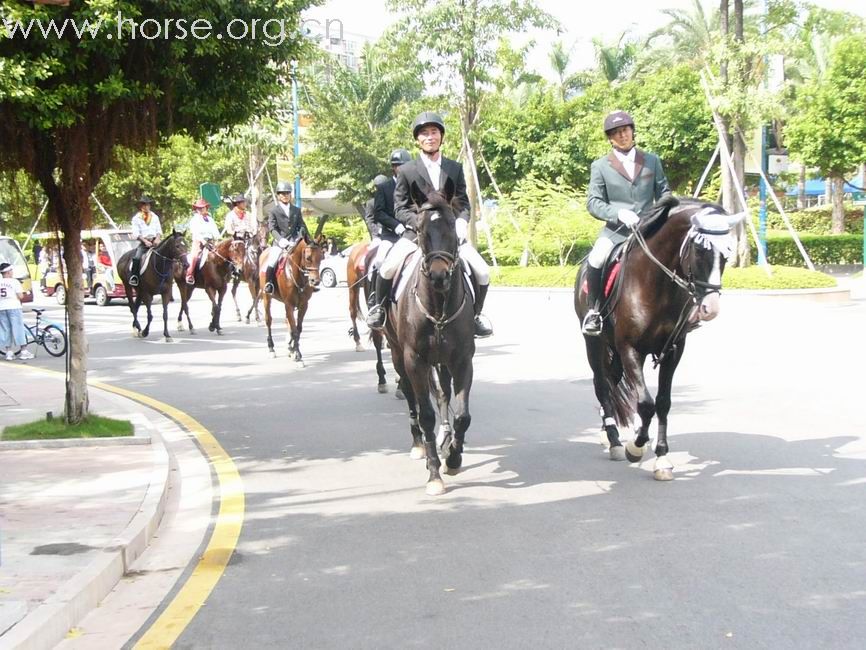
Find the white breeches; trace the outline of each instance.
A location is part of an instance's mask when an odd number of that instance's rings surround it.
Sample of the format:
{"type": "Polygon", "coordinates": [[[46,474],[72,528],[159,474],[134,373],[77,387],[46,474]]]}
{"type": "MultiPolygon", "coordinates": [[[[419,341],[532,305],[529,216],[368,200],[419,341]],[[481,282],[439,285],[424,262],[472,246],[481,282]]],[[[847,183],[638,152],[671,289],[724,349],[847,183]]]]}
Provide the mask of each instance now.
{"type": "Polygon", "coordinates": [[[606,237],[600,237],[595,243],[589,255],[587,260],[590,266],[597,269],[601,268],[606,258],[614,246],[614,243],[606,237]]]}
{"type": "Polygon", "coordinates": [[[279,246],[270,246],[268,250],[268,256],[266,266],[271,267],[275,266],[283,249],[279,246]]]}
{"type": "Polygon", "coordinates": [[[394,246],[393,242],[385,240],[378,240],[378,242],[375,256],[368,271],[368,276],[372,278],[372,273],[376,270],[380,268],[390,250],[394,246]]]}
{"type": "MultiPolygon", "coordinates": [[[[381,264],[380,269],[380,275],[387,280],[392,280],[399,269],[404,259],[418,248],[416,243],[406,238],[402,238],[392,247],[390,252],[381,264]]],[[[461,245],[458,250],[459,256],[469,266],[479,285],[489,285],[489,267],[477,251],[468,242],[461,245]]]]}

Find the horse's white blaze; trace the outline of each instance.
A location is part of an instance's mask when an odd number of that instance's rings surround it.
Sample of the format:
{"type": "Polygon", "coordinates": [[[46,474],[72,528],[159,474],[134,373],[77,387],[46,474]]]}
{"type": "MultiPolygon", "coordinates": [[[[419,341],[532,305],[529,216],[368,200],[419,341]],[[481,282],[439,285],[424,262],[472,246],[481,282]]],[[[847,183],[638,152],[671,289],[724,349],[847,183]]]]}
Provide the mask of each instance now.
{"type": "Polygon", "coordinates": [[[714,248],[713,250],[714,256],[713,267],[708,280],[709,283],[714,285],[721,286],[721,263],[720,261],[721,255],[718,249],[714,248]]]}

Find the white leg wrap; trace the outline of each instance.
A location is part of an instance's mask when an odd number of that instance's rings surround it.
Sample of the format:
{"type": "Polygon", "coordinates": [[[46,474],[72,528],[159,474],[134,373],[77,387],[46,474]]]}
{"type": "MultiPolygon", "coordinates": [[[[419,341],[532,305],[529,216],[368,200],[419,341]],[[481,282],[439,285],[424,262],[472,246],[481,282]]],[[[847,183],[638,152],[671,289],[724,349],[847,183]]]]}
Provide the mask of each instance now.
{"type": "Polygon", "coordinates": [[[666,455],[665,456],[657,457],[654,466],[654,470],[672,470],[674,467],[666,455]]]}
{"type": "Polygon", "coordinates": [[[603,424],[605,427],[610,426],[616,426],[616,422],[614,418],[610,417],[606,417],[604,418],[603,419],[603,424]]]}
{"type": "Polygon", "coordinates": [[[646,449],[646,444],[642,447],[637,447],[633,441],[628,441],[626,444],[626,450],[630,456],[635,457],[643,457],[646,449]]]}

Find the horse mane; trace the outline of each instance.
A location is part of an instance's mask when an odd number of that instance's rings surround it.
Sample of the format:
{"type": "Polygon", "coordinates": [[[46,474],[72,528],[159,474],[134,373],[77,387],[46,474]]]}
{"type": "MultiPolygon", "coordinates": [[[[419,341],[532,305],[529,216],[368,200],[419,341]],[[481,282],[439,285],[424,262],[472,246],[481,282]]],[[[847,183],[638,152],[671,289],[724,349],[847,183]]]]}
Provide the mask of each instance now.
{"type": "Polygon", "coordinates": [[[655,234],[674,216],[689,208],[701,209],[709,207],[723,212],[723,208],[717,204],[688,197],[677,197],[672,194],[666,194],[657,202],[642,221],[640,231],[646,240],[655,234]]]}

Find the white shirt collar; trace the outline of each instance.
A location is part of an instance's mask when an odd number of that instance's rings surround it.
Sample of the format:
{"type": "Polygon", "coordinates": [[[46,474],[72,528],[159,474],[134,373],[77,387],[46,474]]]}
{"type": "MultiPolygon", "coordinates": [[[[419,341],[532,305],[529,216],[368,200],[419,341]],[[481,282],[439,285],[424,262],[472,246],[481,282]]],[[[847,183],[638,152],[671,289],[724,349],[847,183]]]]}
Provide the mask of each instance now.
{"type": "Polygon", "coordinates": [[[614,148],[613,150],[615,155],[620,161],[624,163],[625,161],[634,162],[636,153],[636,147],[632,147],[629,152],[624,154],[618,150],[614,148]]]}

